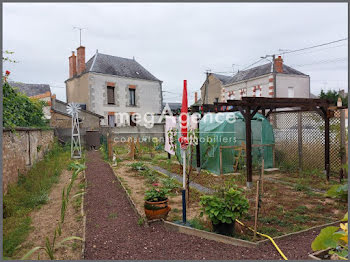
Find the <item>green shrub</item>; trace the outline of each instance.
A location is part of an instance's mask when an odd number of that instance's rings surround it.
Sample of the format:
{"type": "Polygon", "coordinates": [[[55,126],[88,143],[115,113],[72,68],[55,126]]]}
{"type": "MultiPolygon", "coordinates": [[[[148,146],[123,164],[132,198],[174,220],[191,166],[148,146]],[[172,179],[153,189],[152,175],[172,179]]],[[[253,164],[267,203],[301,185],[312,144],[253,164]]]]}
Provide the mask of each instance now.
{"type": "Polygon", "coordinates": [[[335,185],[330,188],[326,193],[326,196],[333,197],[331,198],[336,198],[347,201],[346,200],[348,199],[348,183],[341,185],[335,185]]]}
{"type": "Polygon", "coordinates": [[[218,193],[214,195],[208,195],[200,197],[200,204],[202,208],[201,216],[203,216],[203,212],[208,215],[213,224],[224,223],[233,223],[236,219],[240,218],[245,214],[246,214],[249,208],[249,204],[247,198],[243,195],[242,191],[236,188],[229,188],[229,189],[218,193]]]}

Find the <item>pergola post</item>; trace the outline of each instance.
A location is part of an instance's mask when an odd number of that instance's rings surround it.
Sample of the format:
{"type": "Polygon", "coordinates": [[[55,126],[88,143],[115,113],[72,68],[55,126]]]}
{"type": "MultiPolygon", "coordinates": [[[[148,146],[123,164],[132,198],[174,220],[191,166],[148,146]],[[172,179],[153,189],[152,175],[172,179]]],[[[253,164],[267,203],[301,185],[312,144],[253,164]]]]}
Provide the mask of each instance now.
{"type": "Polygon", "coordinates": [[[247,188],[251,188],[252,186],[252,149],[251,130],[251,122],[252,116],[250,112],[250,107],[246,108],[244,116],[245,120],[246,130],[246,160],[247,180],[247,188]]]}

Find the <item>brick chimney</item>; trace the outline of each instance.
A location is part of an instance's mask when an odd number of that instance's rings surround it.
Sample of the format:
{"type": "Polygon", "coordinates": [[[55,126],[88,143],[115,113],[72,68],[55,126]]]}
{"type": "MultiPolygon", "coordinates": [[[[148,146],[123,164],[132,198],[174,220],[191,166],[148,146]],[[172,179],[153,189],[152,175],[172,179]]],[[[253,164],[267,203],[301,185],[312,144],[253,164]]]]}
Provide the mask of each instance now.
{"type": "Polygon", "coordinates": [[[69,78],[71,78],[77,74],[76,67],[76,57],[74,51],[72,51],[72,55],[69,58],[69,78]]]}
{"type": "Polygon", "coordinates": [[[278,73],[283,73],[283,60],[281,56],[277,56],[279,57],[274,60],[275,70],[278,73]]]}
{"type": "Polygon", "coordinates": [[[77,48],[77,61],[76,68],[77,68],[76,70],[78,75],[82,73],[85,69],[85,47],[81,46],[77,48]]]}
{"type": "Polygon", "coordinates": [[[195,99],[194,97],[195,101],[193,102],[197,103],[198,99],[198,94],[199,93],[195,92],[195,99]]]}

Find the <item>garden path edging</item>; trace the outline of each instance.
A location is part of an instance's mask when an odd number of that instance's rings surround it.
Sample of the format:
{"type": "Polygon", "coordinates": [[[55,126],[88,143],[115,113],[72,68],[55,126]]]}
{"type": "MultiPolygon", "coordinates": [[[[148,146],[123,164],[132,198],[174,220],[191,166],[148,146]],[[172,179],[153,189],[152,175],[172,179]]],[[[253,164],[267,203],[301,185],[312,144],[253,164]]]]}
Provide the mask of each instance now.
{"type": "Polygon", "coordinates": [[[85,169],[83,172],[84,185],[85,184],[84,194],[82,194],[81,211],[81,215],[83,219],[83,233],[82,240],[83,238],[82,245],[82,259],[84,259],[85,248],[85,244],[86,238],[85,240],[86,228],[86,215],[84,209],[84,196],[87,190],[87,182],[85,174],[85,169]]]}
{"type": "Polygon", "coordinates": [[[141,214],[140,213],[137,208],[136,205],[129,194],[127,190],[123,184],[121,180],[117,174],[117,172],[113,169],[112,165],[108,162],[108,163],[119,183],[123,189],[126,194],[127,198],[133,209],[138,217],[143,219],[147,222],[147,226],[148,224],[147,220],[145,216],[141,214]]]}
{"type": "Polygon", "coordinates": [[[165,227],[171,230],[186,234],[195,236],[227,244],[232,244],[230,245],[245,247],[252,248],[257,247],[257,243],[240,239],[222,235],[193,228],[184,226],[167,221],[163,221],[165,227]]]}

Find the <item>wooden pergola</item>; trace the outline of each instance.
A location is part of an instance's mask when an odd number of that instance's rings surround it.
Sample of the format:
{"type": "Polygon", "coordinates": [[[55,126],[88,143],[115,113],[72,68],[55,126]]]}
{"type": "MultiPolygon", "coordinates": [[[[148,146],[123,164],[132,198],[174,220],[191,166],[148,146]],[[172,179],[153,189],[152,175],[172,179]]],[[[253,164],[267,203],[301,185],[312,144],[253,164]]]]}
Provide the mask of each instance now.
{"type": "Polygon", "coordinates": [[[247,180],[247,187],[252,187],[252,155],[251,120],[258,111],[267,118],[273,112],[299,112],[312,111],[316,112],[324,119],[325,125],[325,172],[327,177],[327,181],[329,180],[330,172],[330,141],[329,136],[330,128],[329,119],[334,115],[330,101],[323,99],[299,98],[276,98],[254,97],[243,97],[242,100],[229,100],[225,103],[205,104],[201,106],[192,106],[192,112],[199,112],[203,115],[204,113],[211,112],[215,113],[222,112],[229,112],[240,111],[245,120],[246,130],[246,158],[247,180]]]}

